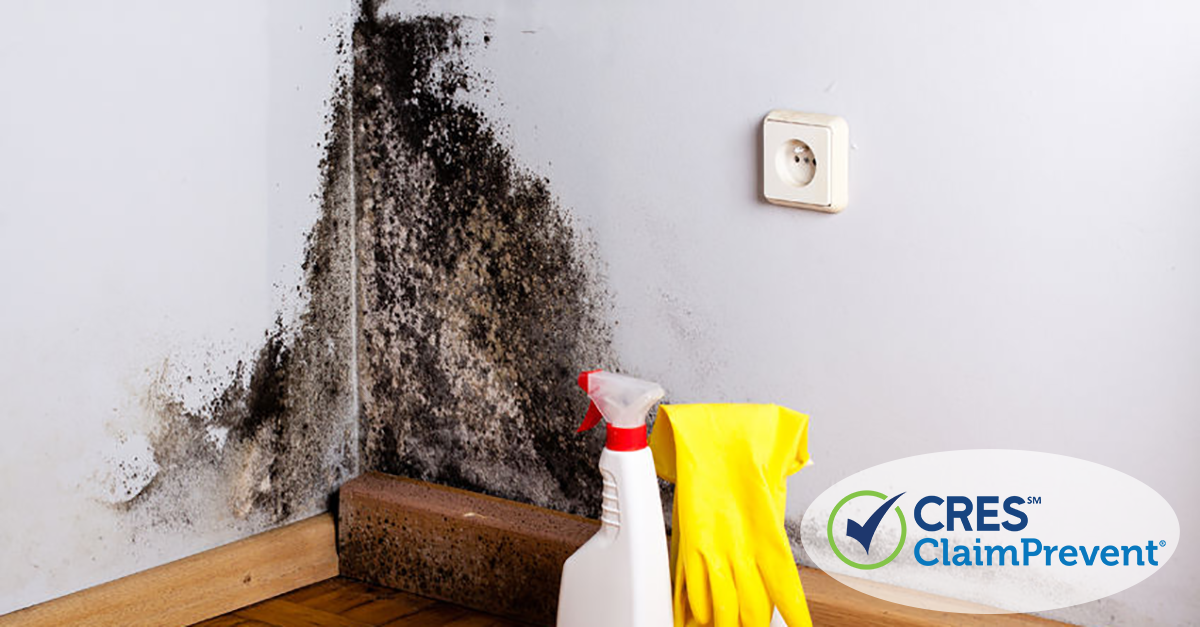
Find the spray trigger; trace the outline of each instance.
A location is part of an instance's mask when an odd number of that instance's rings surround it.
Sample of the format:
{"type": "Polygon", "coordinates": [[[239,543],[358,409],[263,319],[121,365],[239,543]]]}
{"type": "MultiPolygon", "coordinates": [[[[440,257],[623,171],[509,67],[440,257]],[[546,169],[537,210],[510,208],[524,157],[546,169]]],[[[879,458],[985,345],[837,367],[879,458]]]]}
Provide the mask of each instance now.
{"type": "Polygon", "coordinates": [[[603,415],[593,401],[589,406],[587,413],[583,422],[576,432],[580,433],[588,430],[596,426],[600,421],[603,415]]]}
{"type": "MultiPolygon", "coordinates": [[[[591,401],[583,422],[576,432],[579,433],[589,430],[594,427],[599,423],[603,416],[595,402],[591,401]]],[[[588,379],[590,375],[601,370],[583,371],[579,376],[577,380],[578,385],[586,394],[589,390],[588,383],[588,379]]]]}

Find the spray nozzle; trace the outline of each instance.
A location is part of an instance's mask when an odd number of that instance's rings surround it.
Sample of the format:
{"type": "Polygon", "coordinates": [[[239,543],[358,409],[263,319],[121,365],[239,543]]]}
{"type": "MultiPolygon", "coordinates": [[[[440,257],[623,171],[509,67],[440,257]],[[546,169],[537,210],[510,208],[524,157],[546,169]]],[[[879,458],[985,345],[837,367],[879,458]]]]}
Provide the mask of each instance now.
{"type": "Polygon", "coordinates": [[[647,413],[651,407],[661,399],[665,393],[661,386],[655,383],[601,370],[594,370],[581,373],[578,378],[578,384],[588,395],[591,401],[585,419],[577,432],[583,432],[596,426],[603,417],[611,426],[620,429],[633,429],[644,427],[647,413]]]}

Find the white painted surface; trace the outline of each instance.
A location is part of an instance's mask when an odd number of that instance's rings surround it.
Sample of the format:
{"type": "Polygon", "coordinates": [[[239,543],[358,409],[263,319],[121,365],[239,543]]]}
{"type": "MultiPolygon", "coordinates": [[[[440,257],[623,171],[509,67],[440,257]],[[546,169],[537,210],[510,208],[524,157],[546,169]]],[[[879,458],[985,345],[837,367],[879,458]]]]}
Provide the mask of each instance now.
{"type": "Polygon", "coordinates": [[[1200,547],[1189,538],[1200,512],[1200,420],[1200,176],[1200,10],[1190,3],[1038,2],[631,2],[580,3],[479,1],[394,4],[393,9],[462,13],[491,19],[492,43],[476,57],[489,71],[495,111],[522,160],[549,178],[559,199],[595,231],[616,297],[620,351],[629,373],[662,382],[673,401],[776,401],[812,414],[811,450],[818,463],[792,483],[791,504],[797,518],[814,496],[844,476],[884,461],[921,453],[964,448],[1015,448],[1060,453],[1110,466],[1145,482],[1171,502],[1184,527],[1177,557],[1142,584],[1104,600],[1051,614],[1083,624],[1180,625],[1200,615],[1200,547]],[[833,216],[769,206],[757,198],[757,122],[773,107],[844,115],[851,127],[850,205],[833,216]]]}
{"type": "Polygon", "coordinates": [[[110,479],[119,462],[140,459],[134,473],[154,473],[144,436],[152,417],[141,401],[152,380],[167,370],[213,373],[210,381],[198,376],[184,393],[187,403],[198,406],[238,360],[256,348],[279,310],[294,316],[305,234],[315,218],[324,117],[337,62],[335,37],[348,3],[344,0],[177,3],[149,2],[100,3],[73,1],[7,5],[0,26],[0,287],[0,473],[0,613],[142,569],[232,540],[249,532],[224,511],[192,522],[195,533],[179,534],[124,517],[108,503],[125,498],[110,479]]]}

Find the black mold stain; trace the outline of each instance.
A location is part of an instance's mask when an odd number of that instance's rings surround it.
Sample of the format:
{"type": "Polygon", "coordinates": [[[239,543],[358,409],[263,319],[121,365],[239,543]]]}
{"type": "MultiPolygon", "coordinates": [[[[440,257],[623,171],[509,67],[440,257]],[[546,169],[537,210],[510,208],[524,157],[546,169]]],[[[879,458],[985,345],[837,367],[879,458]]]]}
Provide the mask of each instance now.
{"type": "Polygon", "coordinates": [[[467,64],[468,43],[460,17],[379,17],[372,2],[365,2],[354,32],[354,155],[357,225],[361,464],[366,469],[400,474],[586,515],[598,514],[600,480],[596,465],[601,445],[599,436],[574,433],[587,402],[573,383],[578,370],[611,364],[610,333],[605,321],[594,256],[552,197],[546,181],[519,166],[482,111],[462,98],[478,81],[467,64]]]}
{"type": "Polygon", "coordinates": [[[239,364],[203,409],[187,410],[170,382],[191,376],[167,371],[145,400],[161,421],[150,437],[159,472],[132,498],[115,506],[154,526],[180,529],[232,515],[253,530],[326,509],[336,488],[361,468],[396,473],[586,515],[598,514],[600,435],[574,433],[587,403],[573,382],[578,369],[614,365],[595,256],[552,197],[546,180],[520,168],[484,114],[460,98],[478,82],[466,60],[469,48],[462,19],[450,17],[381,18],[365,1],[353,34],[353,80],[343,75],[333,103],[322,171],[321,213],[308,238],[304,264],[307,307],[295,324],[276,323],[251,361],[239,364]]]}
{"type": "Polygon", "coordinates": [[[249,364],[239,362],[224,389],[214,390],[214,399],[199,410],[187,411],[170,384],[174,374],[167,371],[145,400],[161,421],[150,437],[159,473],[134,499],[116,506],[144,517],[149,524],[185,527],[195,524],[197,518],[214,516],[228,518],[230,513],[253,529],[326,510],[331,492],[357,472],[357,454],[353,350],[353,211],[350,181],[348,79],[342,75],[331,109],[322,170],[321,212],[308,237],[303,265],[306,281],[299,291],[308,298],[304,311],[289,327],[278,320],[249,364]]]}

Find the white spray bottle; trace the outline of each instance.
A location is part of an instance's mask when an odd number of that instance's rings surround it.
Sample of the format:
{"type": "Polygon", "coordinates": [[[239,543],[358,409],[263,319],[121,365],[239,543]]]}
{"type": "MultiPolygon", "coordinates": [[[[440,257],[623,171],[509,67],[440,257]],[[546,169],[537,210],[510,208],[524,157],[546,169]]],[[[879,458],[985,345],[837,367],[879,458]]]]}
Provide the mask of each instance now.
{"type": "Polygon", "coordinates": [[[592,400],[580,432],[593,428],[602,417],[608,421],[606,443],[599,464],[603,480],[601,529],[565,562],[562,573],[557,619],[557,627],[671,627],[673,619],[668,553],[663,514],[652,454],[647,445],[646,414],[662,397],[665,391],[657,384],[603,371],[590,371],[580,375],[579,384],[592,400]]]}

